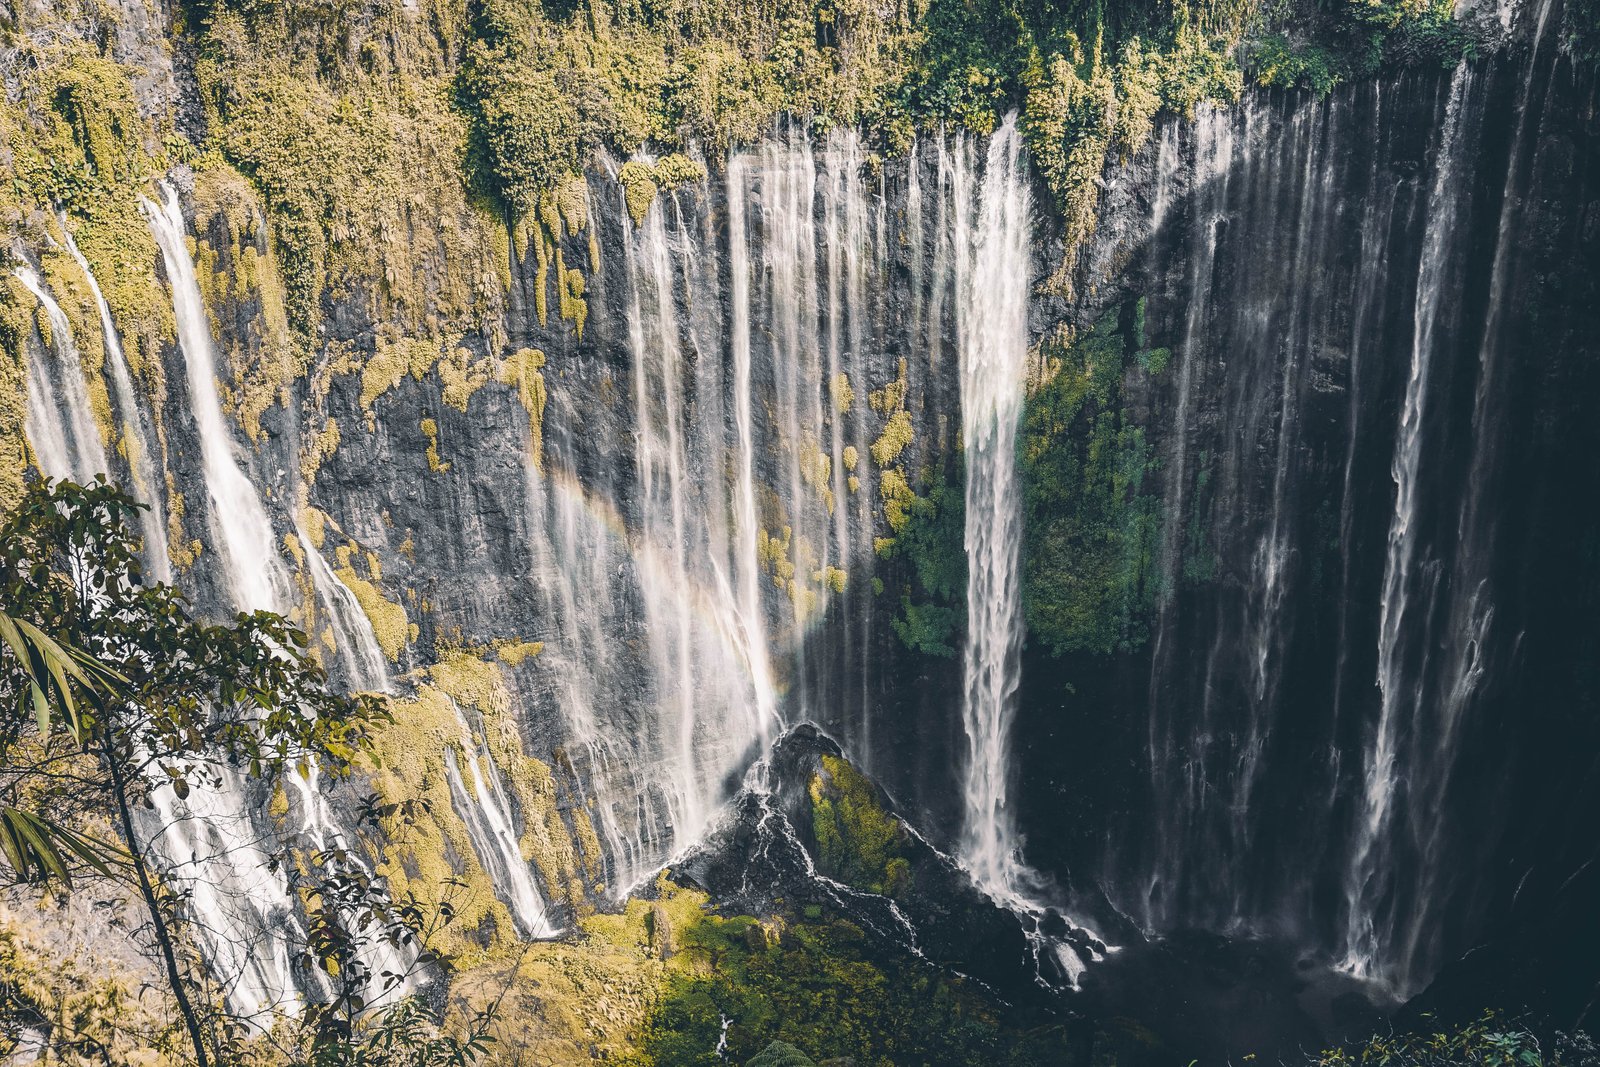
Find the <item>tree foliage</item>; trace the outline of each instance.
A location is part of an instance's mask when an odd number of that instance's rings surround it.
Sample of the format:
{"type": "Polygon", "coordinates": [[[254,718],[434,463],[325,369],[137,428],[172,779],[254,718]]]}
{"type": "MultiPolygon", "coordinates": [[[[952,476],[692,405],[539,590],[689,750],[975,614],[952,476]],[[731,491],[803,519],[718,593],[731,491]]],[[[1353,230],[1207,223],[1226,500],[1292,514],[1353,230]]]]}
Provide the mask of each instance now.
{"type": "MultiPolygon", "coordinates": [[[[195,618],[175,589],[145,582],[132,520],[139,505],[104,482],[89,486],[33,484],[0,530],[0,851],[18,879],[69,882],[74,866],[127,880],[144,900],[155,947],[199,1063],[224,1062],[241,1031],[197,993],[207,986],[195,959],[178,945],[183,925],[183,887],[166,881],[132,813],[164,789],[181,803],[195,789],[218,787],[227,772],[268,780],[283,774],[344,775],[387,713],[379,698],[331,693],[320,668],[303,653],[307,638],[279,616],[260,611],[217,625],[195,618]],[[115,827],[123,848],[114,850],[91,837],[86,827],[115,827]]],[[[310,1063],[444,1067],[474,1061],[486,1040],[478,1030],[464,1040],[425,1034],[414,1006],[388,1013],[378,1025],[360,1022],[374,989],[388,992],[403,976],[367,974],[360,948],[378,939],[409,945],[424,919],[412,904],[395,905],[359,864],[337,848],[303,852],[292,879],[306,910],[310,935],[302,960],[326,972],[335,994],[307,1017],[310,1063]]]]}

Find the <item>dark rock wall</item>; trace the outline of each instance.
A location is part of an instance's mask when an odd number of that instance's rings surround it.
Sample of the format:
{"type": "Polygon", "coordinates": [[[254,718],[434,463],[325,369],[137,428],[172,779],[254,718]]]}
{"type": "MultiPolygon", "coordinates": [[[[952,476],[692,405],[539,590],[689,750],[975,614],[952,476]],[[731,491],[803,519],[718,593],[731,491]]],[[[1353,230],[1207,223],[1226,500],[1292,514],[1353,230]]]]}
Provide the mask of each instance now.
{"type": "MultiPolygon", "coordinates": [[[[1164,375],[1129,374],[1127,405],[1162,459],[1163,542],[1151,639],[1135,652],[1108,657],[1029,652],[1017,733],[1029,858],[1084,892],[1102,886],[1114,907],[1147,929],[1204,928],[1274,936],[1415,993],[1449,959],[1563,898],[1560,883],[1592,859],[1594,690],[1580,647],[1593,630],[1580,605],[1594,604],[1594,472],[1581,459],[1593,434],[1596,270],[1595,81],[1570,67],[1549,41],[1478,62],[1462,75],[1414,73],[1341,88],[1325,100],[1257,94],[1235,111],[1167,130],[1141,158],[1110,178],[1104,224],[1088,259],[1095,301],[1077,311],[1088,322],[1119,300],[1146,297],[1151,344],[1173,349],[1164,375]],[[1416,433],[1416,500],[1402,533],[1397,532],[1397,460],[1417,346],[1425,348],[1426,402],[1416,433]],[[1431,269],[1422,265],[1438,227],[1450,229],[1431,269]],[[1399,575],[1397,539],[1411,548],[1399,575]]],[[[1594,923],[1566,913],[1572,937],[1592,942],[1594,923]]]]}

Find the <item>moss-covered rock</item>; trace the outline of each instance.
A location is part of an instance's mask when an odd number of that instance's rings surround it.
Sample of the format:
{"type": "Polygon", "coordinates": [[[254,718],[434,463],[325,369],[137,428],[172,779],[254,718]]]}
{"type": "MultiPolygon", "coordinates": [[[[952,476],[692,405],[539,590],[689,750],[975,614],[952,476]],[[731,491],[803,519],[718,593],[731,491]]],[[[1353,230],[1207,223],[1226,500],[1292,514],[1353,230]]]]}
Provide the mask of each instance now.
{"type": "Polygon", "coordinates": [[[879,804],[875,786],[842,757],[824,754],[819,757],[820,768],[811,778],[809,793],[812,810],[812,831],[818,848],[817,865],[821,872],[865,891],[892,896],[907,886],[911,870],[901,847],[908,834],[901,822],[879,804]]]}

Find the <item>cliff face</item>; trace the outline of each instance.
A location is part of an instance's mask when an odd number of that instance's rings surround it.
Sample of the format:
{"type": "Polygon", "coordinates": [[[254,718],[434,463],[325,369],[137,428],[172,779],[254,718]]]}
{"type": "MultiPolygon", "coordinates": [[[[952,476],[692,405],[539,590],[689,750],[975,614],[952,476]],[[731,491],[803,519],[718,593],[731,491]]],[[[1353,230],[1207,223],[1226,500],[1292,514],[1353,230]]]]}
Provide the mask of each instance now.
{"type": "MultiPolygon", "coordinates": [[[[52,152],[113,177],[100,199],[63,177],[37,178],[62,207],[5,200],[15,265],[36,269],[68,329],[6,275],[7,443],[52,477],[107,472],[152,505],[152,558],[210,615],[275,605],[307,630],[335,685],[389,690],[397,716],[364,778],[384,803],[426,802],[422,823],[393,820],[370,834],[371,860],[393,889],[451,905],[461,917],[438,947],[462,959],[613,906],[702,834],[785,724],[817,721],[940,849],[960,850],[972,806],[960,649],[969,636],[962,360],[1008,291],[1029,293],[1021,458],[1023,604],[1030,632],[1006,752],[1017,847],[1050,898],[1123,941],[1192,927],[1271,938],[1407,996],[1484,936],[1569,905],[1590,835],[1563,819],[1598,750],[1582,650],[1595,588],[1586,500],[1595,314],[1594,80],[1556,49],[1554,4],[1521,13],[1520,43],[1447,71],[1387,73],[1320,96],[1269,90],[1162,122],[1100,177],[1099,225],[1060,274],[1083,213],[1060,216],[1040,179],[1008,191],[1033,196],[1031,252],[988,291],[974,281],[1003,136],[922,136],[885,159],[848,131],[776,123],[727,155],[585,159],[511,223],[470,194],[444,45],[460,28],[433,7],[341,46],[382,70],[365,94],[245,58],[245,31],[216,14],[205,52],[138,3],[117,15],[63,15],[69,44],[8,69],[10,153],[20,175],[45,173],[52,152]],[[305,124],[304,158],[262,134],[278,121],[305,124]],[[391,124],[369,169],[348,164],[377,122],[391,124]],[[60,103],[80,90],[111,118],[101,124],[60,103]]],[[[279,790],[238,800],[259,835],[358,823],[355,798],[279,790]]],[[[262,934],[278,903],[251,912],[262,934]]]]}
{"type": "MultiPolygon", "coordinates": [[[[450,172],[423,175],[411,202],[386,201],[394,176],[346,224],[353,247],[327,246],[312,342],[303,335],[304,262],[279,233],[281,188],[250,182],[217,157],[193,154],[158,185],[130,181],[132,210],[80,217],[18,212],[18,260],[39,263],[46,286],[61,291],[65,329],[37,325],[33,294],[17,294],[16,353],[44,376],[25,396],[32,463],[54,477],[110,473],[152,505],[151,570],[169,571],[205,614],[276,608],[302,625],[336,686],[391,691],[397,719],[362,777],[385,805],[425,804],[422,827],[398,820],[375,835],[372,860],[393,891],[452,907],[458,920],[440,947],[458,954],[558,928],[622,898],[702,833],[782,723],[819,719],[956,828],[959,712],[939,690],[952,674],[940,663],[931,683],[906,683],[921,669],[893,635],[915,573],[896,537],[921,525],[933,484],[959,484],[957,374],[962,331],[983,320],[987,298],[967,278],[994,169],[988,137],[931,140],[889,163],[869,153],[856,135],[794,126],[709,168],[682,156],[593,164],[540,197],[531,215],[511,228],[447,192],[450,172]],[[151,300],[150,325],[114,353],[95,313],[93,278],[118,324],[138,296],[151,300]],[[43,449],[40,431],[60,425],[100,446],[94,454],[43,449]],[[136,384],[128,397],[106,386],[121,361],[136,384]],[[71,237],[85,250],[83,265],[53,250],[71,237]],[[141,281],[135,296],[109,283],[127,273],[141,281]],[[100,404],[76,402],[80,379],[100,404]],[[888,694],[902,713],[875,711],[888,694]]],[[[355,797],[284,789],[232,797],[247,837],[358,829],[355,797]]],[[[287,895],[267,884],[217,924],[245,942],[294,926],[287,895]]],[[[1050,265],[1043,246],[1034,260],[1007,266],[1015,294],[1034,288],[1050,265]]],[[[254,1001],[269,1005],[294,980],[261,963],[254,1001]]],[[[156,159],[147,135],[133,132],[121,148],[156,159]]],[[[244,881],[224,862],[205,876],[244,881]]]]}
{"type": "MultiPolygon", "coordinates": [[[[1147,157],[1114,174],[1090,268],[1100,300],[1077,315],[1144,353],[1100,411],[1124,427],[1117,441],[1130,490],[1106,525],[1120,553],[1109,607],[1134,619],[1112,649],[1036,610],[1018,727],[1029,852],[1080,887],[1092,882],[1140,926],[1246,930],[1313,948],[1406,994],[1422,989],[1445,961],[1487,939],[1519,943],[1494,966],[1539,953],[1525,927],[1560,913],[1580,941],[1591,936],[1553,870],[1578,871],[1589,848],[1562,815],[1593,773],[1592,687],[1553,657],[1584,625],[1571,611],[1594,591],[1584,550],[1593,528],[1568,502],[1593,483],[1578,457],[1592,431],[1578,398],[1594,388],[1594,83],[1542,38],[1475,65],[1348,87],[1319,102],[1267,94],[1165,131],[1147,157]]],[[[1030,527],[1033,552],[1054,547],[1050,521],[1030,527]]],[[[1549,7],[1524,12],[1530,28],[1553,24],[1549,7]]],[[[1043,567],[1036,590],[1059,577],[1043,567]]]]}

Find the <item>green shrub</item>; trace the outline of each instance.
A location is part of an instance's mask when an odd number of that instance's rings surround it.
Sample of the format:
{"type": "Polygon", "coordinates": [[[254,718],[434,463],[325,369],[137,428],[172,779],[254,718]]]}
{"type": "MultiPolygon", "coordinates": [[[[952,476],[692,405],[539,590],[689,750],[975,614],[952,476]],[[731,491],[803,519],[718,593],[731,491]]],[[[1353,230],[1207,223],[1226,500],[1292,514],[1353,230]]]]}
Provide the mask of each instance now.
{"type": "MultiPolygon", "coordinates": [[[[890,621],[896,634],[907,647],[926,654],[947,657],[955,655],[959,635],[965,624],[966,573],[964,480],[948,480],[941,467],[927,475],[928,484],[920,495],[908,487],[896,498],[891,516],[898,516],[894,537],[880,542],[879,554],[881,558],[901,560],[909,564],[910,578],[899,599],[900,612],[890,621]]],[[[898,471],[897,467],[884,472],[884,485],[892,484],[888,476],[898,471]]]]}
{"type": "Polygon", "coordinates": [[[1326,95],[1346,76],[1343,62],[1335,53],[1319,45],[1295,45],[1284,36],[1274,34],[1257,43],[1252,59],[1252,72],[1256,83],[1264,87],[1305,88],[1320,96],[1326,95]]]}
{"type": "Polygon", "coordinates": [[[795,1046],[782,1041],[774,1041],[761,1052],[747,1062],[746,1067],[815,1067],[815,1063],[795,1046]]]}
{"type": "Polygon", "coordinates": [[[524,217],[535,209],[540,194],[552,188],[578,165],[581,124],[577,111],[552,74],[531,64],[531,57],[524,50],[508,47],[489,49],[478,47],[473,51],[463,82],[463,95],[471,123],[471,157],[483,187],[508,208],[514,217],[524,217]]]}
{"type": "MultiPolygon", "coordinates": [[[[1153,563],[1161,525],[1159,500],[1144,484],[1155,463],[1142,429],[1120,409],[1128,339],[1113,311],[1072,344],[1048,354],[1049,377],[1028,399],[1021,447],[1025,536],[1023,558],[1024,607],[1030,635],[1058,654],[1071,651],[1106,653],[1134,648],[1144,641],[1155,594],[1153,563]]],[[[1138,357],[1147,374],[1165,370],[1166,349],[1140,350],[1138,357]]]]}
{"type": "Polygon", "coordinates": [[[900,852],[905,832],[899,820],[879,806],[873,785],[845,759],[825,755],[821,757],[822,771],[814,775],[809,785],[814,835],[818,846],[818,869],[827,875],[861,890],[891,896],[907,886],[910,866],[900,852]]]}
{"type": "Polygon", "coordinates": [[[1473,1021],[1453,1027],[1442,1027],[1432,1032],[1378,1034],[1362,1042],[1324,1051],[1309,1060],[1317,1067],[1474,1067],[1585,1067],[1595,1061],[1596,1048],[1586,1033],[1557,1034],[1547,1048],[1528,1027],[1507,1020],[1495,1011],[1487,1011],[1473,1021]]]}

